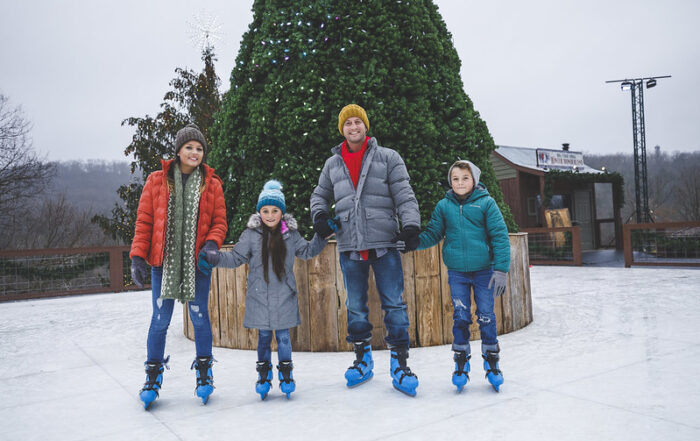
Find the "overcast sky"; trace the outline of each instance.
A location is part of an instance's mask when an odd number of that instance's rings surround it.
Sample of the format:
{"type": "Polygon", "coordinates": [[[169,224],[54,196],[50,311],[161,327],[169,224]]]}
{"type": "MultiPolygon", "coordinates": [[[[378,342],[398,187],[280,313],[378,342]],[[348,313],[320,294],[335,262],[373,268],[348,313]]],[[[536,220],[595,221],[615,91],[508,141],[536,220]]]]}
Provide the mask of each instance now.
{"type": "MultiPolygon", "coordinates": [[[[462,61],[462,78],[466,91],[489,128],[497,144],[558,149],[566,141],[573,150],[593,153],[632,152],[632,121],[630,95],[606,80],[672,74],[670,79],[660,80],[656,88],[644,91],[648,148],[658,144],[665,151],[700,151],[700,1],[603,0],[436,0],[462,61]]],[[[133,132],[119,123],[126,117],[157,113],[176,66],[201,70],[200,51],[190,40],[192,22],[203,13],[217,17],[223,38],[216,43],[217,71],[225,91],[241,38],[252,18],[252,0],[168,0],[72,1],[6,0],[0,3],[0,92],[22,108],[33,125],[34,148],[51,160],[97,159],[125,160],[124,152],[133,132]]]]}

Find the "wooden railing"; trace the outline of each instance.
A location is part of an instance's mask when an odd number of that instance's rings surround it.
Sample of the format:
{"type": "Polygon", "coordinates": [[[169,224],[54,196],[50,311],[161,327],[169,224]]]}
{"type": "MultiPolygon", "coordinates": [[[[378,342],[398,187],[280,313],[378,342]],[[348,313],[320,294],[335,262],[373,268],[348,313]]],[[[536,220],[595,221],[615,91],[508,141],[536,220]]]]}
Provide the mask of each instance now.
{"type": "Polygon", "coordinates": [[[669,223],[623,224],[623,236],[625,267],[638,266],[686,266],[695,267],[700,266],[700,222],[673,222],[669,223]]]}
{"type": "Polygon", "coordinates": [[[529,259],[531,264],[553,265],[567,265],[582,266],[582,261],[581,244],[580,227],[574,226],[572,227],[544,228],[529,228],[521,229],[521,232],[528,233],[528,247],[529,259]]]}
{"type": "MultiPolygon", "coordinates": [[[[294,349],[304,351],[342,351],[352,349],[345,340],[347,329],[346,294],[335,241],[331,241],[320,255],[308,261],[296,259],[294,271],[297,283],[301,325],[291,330],[291,335],[294,349]]],[[[452,305],[448,281],[447,269],[441,261],[441,246],[402,255],[404,278],[404,297],[410,322],[409,335],[413,346],[428,346],[452,343],[452,305]]],[[[209,298],[210,319],[212,326],[213,342],[215,346],[241,349],[254,349],[257,345],[257,331],[243,327],[247,271],[247,265],[233,269],[214,269],[209,298]]],[[[506,293],[495,299],[498,334],[504,334],[521,328],[533,321],[526,233],[510,234],[511,262],[506,293]]],[[[374,325],[372,348],[385,348],[383,315],[373,276],[370,270],[369,291],[370,322],[374,325]]],[[[194,330],[188,315],[189,309],[184,305],[184,333],[189,339],[194,339],[194,330]]],[[[474,318],[471,328],[472,340],[481,338],[477,322],[474,318]]],[[[472,301],[472,314],[476,306],[472,301]]]]}
{"type": "Polygon", "coordinates": [[[0,301],[5,301],[57,296],[124,291],[138,288],[131,284],[128,263],[129,246],[105,247],[0,251],[0,301]]]}

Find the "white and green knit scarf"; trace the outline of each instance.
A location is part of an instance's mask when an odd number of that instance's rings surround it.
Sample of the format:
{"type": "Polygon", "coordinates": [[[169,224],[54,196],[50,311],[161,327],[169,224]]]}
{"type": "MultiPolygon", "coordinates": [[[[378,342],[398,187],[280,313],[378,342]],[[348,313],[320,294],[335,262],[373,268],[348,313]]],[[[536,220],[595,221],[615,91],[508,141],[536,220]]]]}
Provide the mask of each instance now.
{"type": "Polygon", "coordinates": [[[195,297],[195,256],[196,232],[199,208],[201,175],[199,167],[195,168],[187,180],[183,191],[181,170],[177,164],[173,164],[174,170],[174,189],[171,193],[168,202],[165,247],[161,293],[161,298],[173,298],[182,302],[193,301],[195,297]]]}

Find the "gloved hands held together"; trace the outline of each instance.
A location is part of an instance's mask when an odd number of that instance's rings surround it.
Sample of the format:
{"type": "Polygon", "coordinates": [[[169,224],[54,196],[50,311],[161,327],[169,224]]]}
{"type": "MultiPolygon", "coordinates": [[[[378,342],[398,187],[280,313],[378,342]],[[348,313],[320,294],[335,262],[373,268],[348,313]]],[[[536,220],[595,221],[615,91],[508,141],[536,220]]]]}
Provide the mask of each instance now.
{"type": "Polygon", "coordinates": [[[210,275],[213,267],[217,266],[220,260],[220,252],[218,249],[218,247],[214,241],[207,241],[202,248],[198,256],[198,267],[200,271],[206,275],[210,275]]]}
{"type": "Polygon", "coordinates": [[[337,231],[341,228],[339,217],[337,215],[335,218],[331,219],[327,213],[321,213],[316,216],[313,227],[316,234],[325,239],[326,239],[333,235],[337,231]]]}
{"type": "Polygon", "coordinates": [[[392,242],[396,243],[399,242],[403,242],[403,247],[401,244],[397,244],[397,248],[403,253],[416,250],[418,247],[420,242],[419,237],[420,232],[420,228],[415,226],[407,226],[402,228],[400,233],[393,238],[392,242]]]}

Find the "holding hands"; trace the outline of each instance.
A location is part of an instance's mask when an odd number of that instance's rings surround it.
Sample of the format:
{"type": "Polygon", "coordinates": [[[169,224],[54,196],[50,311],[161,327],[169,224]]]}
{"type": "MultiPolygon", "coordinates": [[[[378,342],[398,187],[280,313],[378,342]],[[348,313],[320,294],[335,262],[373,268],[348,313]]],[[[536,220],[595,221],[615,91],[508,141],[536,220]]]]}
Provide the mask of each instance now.
{"type": "Polygon", "coordinates": [[[416,250],[420,244],[419,235],[420,231],[419,227],[413,226],[407,226],[402,228],[400,233],[393,238],[392,242],[397,243],[397,249],[403,253],[416,250]],[[401,243],[398,242],[403,242],[403,246],[401,243]]]}
{"type": "Polygon", "coordinates": [[[338,216],[331,219],[327,213],[320,213],[316,218],[313,227],[316,234],[325,239],[329,238],[331,236],[341,228],[341,224],[338,216]]]}
{"type": "Polygon", "coordinates": [[[198,267],[200,271],[206,275],[210,275],[213,268],[219,263],[220,257],[220,252],[215,242],[213,241],[207,241],[201,250],[198,256],[198,267]]]}

